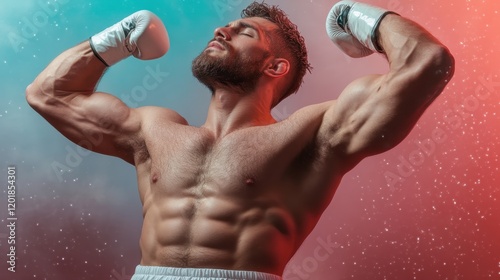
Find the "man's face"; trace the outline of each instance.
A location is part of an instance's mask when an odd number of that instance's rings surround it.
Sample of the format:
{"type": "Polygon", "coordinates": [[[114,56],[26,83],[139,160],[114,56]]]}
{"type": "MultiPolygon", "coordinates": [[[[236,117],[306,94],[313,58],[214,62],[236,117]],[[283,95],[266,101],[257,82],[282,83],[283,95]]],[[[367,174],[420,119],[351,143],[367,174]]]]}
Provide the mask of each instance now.
{"type": "Polygon", "coordinates": [[[246,18],[232,22],[224,27],[217,28],[214,33],[214,38],[199,56],[195,58],[192,64],[192,70],[193,74],[199,81],[207,86],[213,92],[218,86],[222,85],[238,87],[244,91],[252,91],[262,74],[268,59],[271,55],[269,41],[268,37],[272,29],[277,27],[272,23],[264,18],[246,18]]]}

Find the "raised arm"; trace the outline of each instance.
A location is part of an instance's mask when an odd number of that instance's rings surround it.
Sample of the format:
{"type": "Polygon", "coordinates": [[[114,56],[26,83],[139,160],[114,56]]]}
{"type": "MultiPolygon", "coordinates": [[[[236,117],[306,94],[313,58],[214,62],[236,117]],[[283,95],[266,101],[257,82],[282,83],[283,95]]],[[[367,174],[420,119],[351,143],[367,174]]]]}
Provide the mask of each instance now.
{"type": "Polygon", "coordinates": [[[329,33],[335,43],[348,54],[355,57],[364,56],[376,51],[386,54],[390,67],[389,72],[383,75],[374,75],[361,78],[348,85],[338,98],[326,111],[318,136],[335,158],[342,160],[348,171],[364,157],[386,151],[400,143],[408,134],[424,111],[441,92],[452,77],[454,70],[454,60],[447,48],[419,25],[398,15],[363,4],[345,1],[341,1],[331,10],[327,24],[338,24],[329,33]],[[344,36],[340,40],[337,36],[344,36]]]}
{"type": "Polygon", "coordinates": [[[94,36],[90,39],[64,52],[54,59],[36,78],[26,89],[26,97],[29,104],[68,139],[85,148],[96,152],[119,157],[134,165],[133,150],[137,140],[143,114],[140,110],[131,109],[115,96],[101,92],[95,92],[96,85],[103,74],[106,68],[131,55],[135,56],[141,59],[152,59],[162,56],[168,49],[169,45],[168,36],[164,27],[159,18],[147,11],[141,11],[131,15],[113,26],[94,36]]]}

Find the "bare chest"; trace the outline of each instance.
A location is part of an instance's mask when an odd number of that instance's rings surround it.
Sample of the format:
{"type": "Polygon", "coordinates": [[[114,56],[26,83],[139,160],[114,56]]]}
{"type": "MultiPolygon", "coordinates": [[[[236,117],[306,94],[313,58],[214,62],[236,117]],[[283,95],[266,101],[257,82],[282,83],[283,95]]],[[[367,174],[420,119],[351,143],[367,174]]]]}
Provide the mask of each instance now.
{"type": "Polygon", "coordinates": [[[198,128],[189,128],[184,130],[179,130],[170,141],[163,142],[155,140],[149,144],[151,161],[148,177],[150,186],[160,193],[193,196],[201,196],[206,197],[212,194],[233,196],[234,195],[251,195],[265,186],[276,185],[292,158],[290,151],[285,151],[286,141],[279,141],[277,133],[271,129],[263,128],[249,129],[243,132],[236,132],[221,139],[217,140],[198,128]]]}

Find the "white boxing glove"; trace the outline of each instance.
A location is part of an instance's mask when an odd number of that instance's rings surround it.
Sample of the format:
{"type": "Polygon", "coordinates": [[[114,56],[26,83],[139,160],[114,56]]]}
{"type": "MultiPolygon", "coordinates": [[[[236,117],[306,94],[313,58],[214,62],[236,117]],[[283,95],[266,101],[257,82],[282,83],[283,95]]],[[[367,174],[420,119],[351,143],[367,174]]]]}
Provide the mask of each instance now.
{"type": "Polygon", "coordinates": [[[135,13],[125,18],[121,21],[97,34],[90,38],[90,45],[95,55],[107,66],[111,66],[123,59],[131,55],[144,60],[154,59],[162,56],[169,50],[169,38],[165,27],[160,19],[150,11],[143,10],[135,13]]]}
{"type": "Polygon", "coordinates": [[[363,57],[371,54],[374,52],[384,52],[377,42],[376,31],[380,22],[384,16],[393,12],[366,4],[349,1],[340,1],[333,6],[328,15],[326,21],[326,27],[327,33],[330,38],[343,52],[352,57],[363,57]]]}

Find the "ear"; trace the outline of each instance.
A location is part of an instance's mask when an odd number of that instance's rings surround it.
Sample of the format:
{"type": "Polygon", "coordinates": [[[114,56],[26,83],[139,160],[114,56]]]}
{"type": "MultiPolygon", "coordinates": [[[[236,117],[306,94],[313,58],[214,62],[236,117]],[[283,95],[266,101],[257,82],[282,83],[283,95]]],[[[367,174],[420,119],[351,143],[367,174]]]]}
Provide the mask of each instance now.
{"type": "Polygon", "coordinates": [[[289,61],[283,58],[274,58],[270,63],[268,67],[263,72],[270,76],[277,78],[285,75],[289,72],[290,68],[290,64],[289,61]]]}

